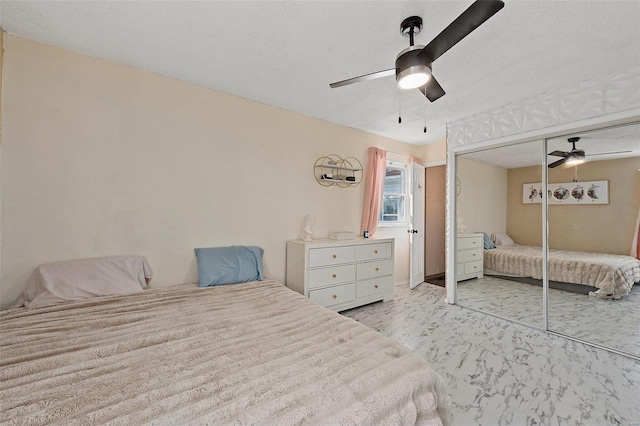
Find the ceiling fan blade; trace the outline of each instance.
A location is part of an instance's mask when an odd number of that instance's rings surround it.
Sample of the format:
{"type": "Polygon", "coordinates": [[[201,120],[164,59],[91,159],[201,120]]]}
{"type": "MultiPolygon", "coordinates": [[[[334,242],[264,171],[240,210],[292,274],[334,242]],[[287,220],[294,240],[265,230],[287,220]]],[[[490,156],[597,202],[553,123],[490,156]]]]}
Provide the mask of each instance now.
{"type": "Polygon", "coordinates": [[[424,48],[417,56],[423,59],[427,59],[432,63],[444,53],[465,37],[504,7],[504,2],[500,0],[477,0],[459,16],[424,48]]]}
{"type": "Polygon", "coordinates": [[[548,165],[549,168],[554,168],[563,164],[566,162],[566,158],[564,158],[548,165]]]}
{"type": "Polygon", "coordinates": [[[432,74],[431,77],[427,83],[423,86],[418,89],[429,99],[429,101],[433,102],[443,96],[445,92],[432,74]]]}
{"type": "Polygon", "coordinates": [[[607,155],[614,154],[625,153],[634,152],[630,150],[626,150],[626,151],[607,152],[601,153],[589,154],[587,155],[588,157],[600,155],[607,155]]]}
{"type": "Polygon", "coordinates": [[[548,155],[557,156],[563,157],[567,155],[569,153],[565,152],[556,150],[548,154],[548,155]]]}
{"type": "Polygon", "coordinates": [[[345,80],[332,83],[330,85],[331,88],[335,88],[356,83],[371,80],[388,76],[395,75],[396,70],[397,69],[393,68],[388,70],[380,71],[360,76],[345,80]]]}

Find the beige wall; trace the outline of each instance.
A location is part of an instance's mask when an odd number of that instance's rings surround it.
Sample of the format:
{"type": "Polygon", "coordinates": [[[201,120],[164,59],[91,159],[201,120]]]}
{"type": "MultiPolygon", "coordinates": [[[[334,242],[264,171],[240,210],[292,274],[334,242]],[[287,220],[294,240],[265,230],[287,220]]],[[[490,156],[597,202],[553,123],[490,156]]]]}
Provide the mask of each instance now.
{"type": "Polygon", "coordinates": [[[522,203],[522,183],[538,182],[542,182],[542,169],[540,165],[527,167],[517,168],[508,170],[507,199],[507,227],[506,232],[517,244],[526,245],[541,246],[542,230],[542,204],[528,204],[526,205],[522,203]]]}
{"type": "Polygon", "coordinates": [[[468,159],[463,156],[457,156],[456,173],[461,185],[460,193],[457,199],[457,218],[462,217],[465,225],[467,225],[466,232],[485,232],[489,234],[498,232],[503,233],[506,229],[506,223],[507,205],[506,201],[507,183],[507,170],[499,167],[468,159]]]}
{"type": "Polygon", "coordinates": [[[421,154],[420,158],[421,158],[427,163],[433,163],[437,162],[446,161],[446,155],[447,149],[446,140],[442,140],[442,141],[425,145],[422,148],[421,154]]]}
{"type": "MultiPolygon", "coordinates": [[[[368,146],[377,146],[402,154],[420,156],[420,148],[149,73],[11,36],[5,35],[2,170],[2,261],[0,303],[4,308],[18,296],[33,269],[40,263],[69,259],[121,254],[145,254],[154,270],[153,287],[197,281],[194,247],[254,244],[265,248],[265,266],[268,276],[285,281],[285,242],[298,236],[301,219],[308,213],[315,214],[314,237],[326,236],[332,230],[359,230],[364,184],[348,189],[322,187],[313,178],[312,167],[317,157],[333,153],[365,160],[368,146]]],[[[408,239],[405,227],[379,230],[378,237],[396,236],[396,282],[409,280],[408,239]]]]}
{"type": "MultiPolygon", "coordinates": [[[[551,248],[622,254],[629,254],[636,219],[640,203],[640,157],[618,160],[590,161],[578,167],[578,181],[609,180],[609,205],[550,205],[548,218],[549,224],[549,243],[551,248]]],[[[522,184],[541,181],[539,168],[530,167],[509,170],[508,233],[518,244],[541,245],[541,205],[526,205],[522,203],[522,184]]],[[[549,183],[570,182],[574,179],[574,167],[559,167],[549,170],[549,183]]]]}

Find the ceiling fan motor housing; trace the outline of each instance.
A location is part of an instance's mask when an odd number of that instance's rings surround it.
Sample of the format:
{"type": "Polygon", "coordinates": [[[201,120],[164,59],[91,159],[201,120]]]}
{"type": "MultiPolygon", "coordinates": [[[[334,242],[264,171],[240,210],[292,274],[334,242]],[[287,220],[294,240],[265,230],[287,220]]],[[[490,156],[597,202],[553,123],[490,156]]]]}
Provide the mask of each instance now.
{"type": "Polygon", "coordinates": [[[430,76],[432,72],[431,63],[424,59],[419,57],[418,55],[422,50],[424,46],[416,45],[403,50],[397,57],[395,62],[396,74],[396,80],[401,85],[401,80],[408,76],[418,74],[426,74],[430,76]]]}
{"type": "Polygon", "coordinates": [[[572,144],[572,149],[568,152],[567,159],[569,160],[573,160],[574,162],[578,161],[582,161],[582,163],[585,159],[585,151],[580,149],[575,148],[575,143],[579,141],[581,137],[570,137],[572,138],[568,138],[568,142],[572,144]]]}

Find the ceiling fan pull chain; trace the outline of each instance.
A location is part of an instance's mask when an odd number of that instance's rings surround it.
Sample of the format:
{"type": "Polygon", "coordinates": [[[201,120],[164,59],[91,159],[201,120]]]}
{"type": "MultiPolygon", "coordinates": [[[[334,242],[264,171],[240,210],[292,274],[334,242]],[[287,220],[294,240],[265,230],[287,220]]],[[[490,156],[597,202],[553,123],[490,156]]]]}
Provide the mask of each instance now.
{"type": "Polygon", "coordinates": [[[400,90],[399,95],[399,112],[398,123],[400,124],[402,123],[401,114],[401,97],[402,93],[400,90]]]}
{"type": "Polygon", "coordinates": [[[424,127],[423,132],[426,133],[427,133],[427,105],[425,101],[425,108],[424,123],[424,127]]]}

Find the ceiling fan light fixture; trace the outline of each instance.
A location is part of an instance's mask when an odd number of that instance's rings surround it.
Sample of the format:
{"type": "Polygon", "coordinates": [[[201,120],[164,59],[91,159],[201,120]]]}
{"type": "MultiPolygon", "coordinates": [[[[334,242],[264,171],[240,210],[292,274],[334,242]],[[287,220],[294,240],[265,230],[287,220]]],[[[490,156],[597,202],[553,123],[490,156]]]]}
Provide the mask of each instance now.
{"type": "Polygon", "coordinates": [[[418,56],[423,46],[415,45],[403,50],[396,59],[396,78],[398,86],[403,90],[414,89],[424,86],[430,80],[432,71],[431,64],[418,56]]]}
{"type": "Polygon", "coordinates": [[[424,85],[428,82],[431,77],[430,70],[428,67],[425,66],[421,67],[413,67],[407,70],[404,70],[402,75],[398,75],[397,82],[399,87],[404,90],[413,89],[420,87],[424,85]],[[419,69],[421,68],[427,68],[425,69],[419,69]]]}
{"type": "Polygon", "coordinates": [[[570,165],[576,165],[583,164],[586,160],[586,158],[584,154],[580,154],[572,153],[566,159],[566,160],[565,164],[570,165]]]}

